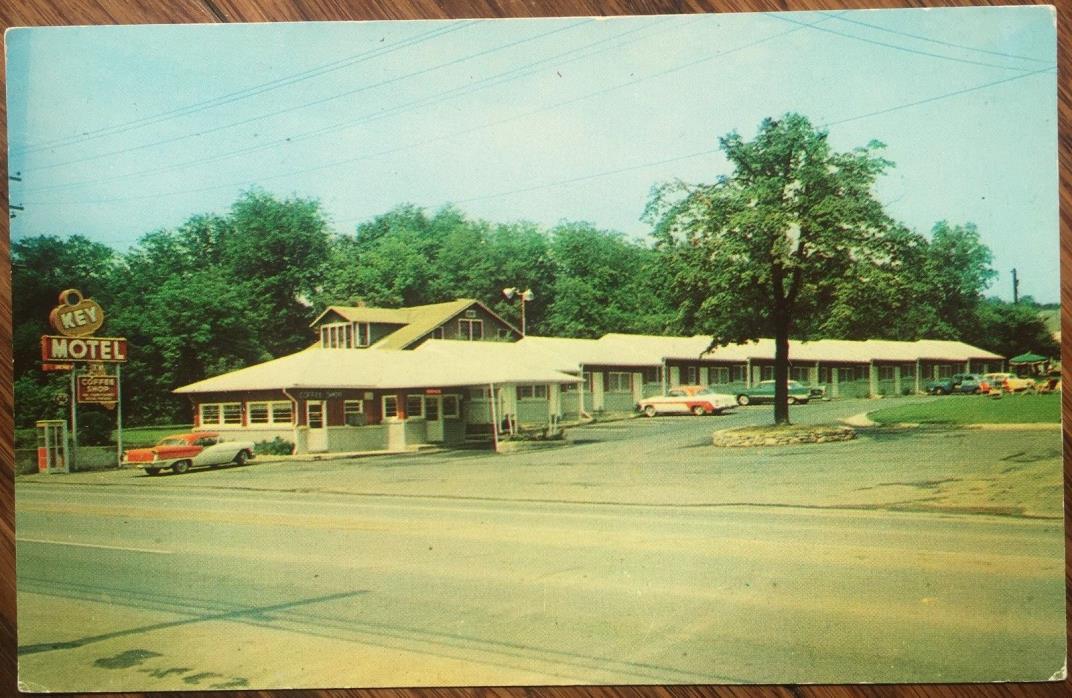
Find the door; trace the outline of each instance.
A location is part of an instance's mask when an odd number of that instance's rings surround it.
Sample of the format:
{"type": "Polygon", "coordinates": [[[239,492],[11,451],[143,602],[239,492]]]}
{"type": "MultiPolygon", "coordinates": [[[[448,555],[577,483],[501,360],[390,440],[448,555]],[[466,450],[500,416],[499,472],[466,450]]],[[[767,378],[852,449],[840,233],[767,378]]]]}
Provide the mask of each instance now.
{"type": "Polygon", "coordinates": [[[322,401],[306,401],[306,423],[308,430],[307,450],[311,452],[321,452],[327,450],[326,413],[326,403],[322,401]]]}
{"type": "Polygon", "coordinates": [[[443,423],[442,396],[425,396],[424,410],[427,430],[427,441],[432,442],[442,442],[444,438],[443,423]]]}

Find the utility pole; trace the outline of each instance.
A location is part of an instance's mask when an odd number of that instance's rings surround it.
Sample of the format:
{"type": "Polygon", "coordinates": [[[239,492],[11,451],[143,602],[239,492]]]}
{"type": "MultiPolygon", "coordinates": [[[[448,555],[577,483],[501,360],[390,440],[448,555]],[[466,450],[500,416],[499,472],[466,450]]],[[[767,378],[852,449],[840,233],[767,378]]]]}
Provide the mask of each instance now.
{"type": "Polygon", "coordinates": [[[1014,304],[1018,304],[1018,293],[1019,281],[1016,270],[1014,267],[1012,270],[1013,302],[1014,304]]]}

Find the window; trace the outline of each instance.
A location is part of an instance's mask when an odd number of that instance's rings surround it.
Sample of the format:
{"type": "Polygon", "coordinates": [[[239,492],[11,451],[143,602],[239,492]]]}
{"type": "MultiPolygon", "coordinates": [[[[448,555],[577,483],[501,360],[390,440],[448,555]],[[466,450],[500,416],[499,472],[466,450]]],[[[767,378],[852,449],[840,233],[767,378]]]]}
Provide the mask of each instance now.
{"type": "Polygon", "coordinates": [[[436,421],[440,419],[439,406],[439,398],[432,396],[424,398],[424,413],[427,420],[432,421],[436,421]]]}
{"type": "Polygon", "coordinates": [[[363,411],[363,400],[344,400],[343,407],[344,424],[348,426],[361,426],[364,424],[363,411]]]}
{"type": "Polygon", "coordinates": [[[386,418],[396,418],[398,415],[398,400],[397,396],[391,395],[386,395],[382,397],[383,417],[386,418]]]}
{"type": "Polygon", "coordinates": [[[270,402],[271,412],[271,421],[275,424],[289,424],[293,423],[293,407],[291,401],[270,402]]]}
{"type": "Polygon", "coordinates": [[[662,383],[662,366],[656,367],[646,367],[642,369],[644,383],[662,383]]]}
{"type": "Polygon", "coordinates": [[[270,420],[270,413],[268,403],[264,402],[248,403],[249,424],[268,424],[270,420]]]}
{"type": "Polygon", "coordinates": [[[458,338],[465,340],[483,340],[483,322],[479,319],[459,319],[458,324],[458,338]]]}
{"type": "Polygon", "coordinates": [[[306,403],[307,413],[307,426],[311,429],[320,429],[324,427],[323,403],[319,401],[311,401],[306,403]]]}
{"type": "Polygon", "coordinates": [[[353,325],[353,335],[356,339],[355,347],[366,347],[370,345],[371,341],[371,328],[369,323],[361,323],[355,322],[353,325]]]}
{"type": "Polygon", "coordinates": [[[609,372],[607,375],[607,392],[631,392],[632,388],[632,374],[625,372],[609,372]]]}
{"type": "Polygon", "coordinates": [[[199,406],[199,424],[204,425],[242,425],[242,407],[241,403],[235,402],[233,403],[207,403],[199,406]]]}
{"type": "Polygon", "coordinates": [[[480,387],[469,388],[469,395],[470,399],[475,400],[488,400],[489,397],[487,389],[480,387]]]}
{"type": "Polygon", "coordinates": [[[443,397],[442,410],[444,418],[457,418],[459,415],[459,399],[457,395],[444,395],[443,397]]]}
{"type": "Polygon", "coordinates": [[[210,424],[218,424],[220,420],[220,406],[217,404],[201,404],[199,407],[200,413],[199,418],[199,422],[201,425],[210,424]]]}
{"type": "Polygon", "coordinates": [[[806,383],[810,382],[811,371],[811,367],[803,366],[792,366],[790,369],[790,378],[799,382],[806,383]]]}
{"type": "Polygon", "coordinates": [[[725,367],[713,367],[709,369],[709,384],[724,384],[730,382],[729,375],[729,368],[725,367]]]}
{"type": "Polygon", "coordinates": [[[761,367],[761,380],[774,380],[774,365],[766,365],[761,367]]]}
{"type": "Polygon", "coordinates": [[[202,437],[195,440],[194,443],[195,445],[203,447],[209,447],[217,444],[218,440],[216,437],[202,437]]]}
{"type": "Polygon", "coordinates": [[[437,339],[444,339],[445,335],[444,332],[444,328],[441,326],[434,329],[431,334],[432,338],[437,339]]]}
{"type": "Polygon", "coordinates": [[[320,327],[321,337],[321,347],[326,348],[349,348],[370,346],[371,340],[370,323],[352,322],[338,322],[325,324],[320,327]]]}
{"type": "Polygon", "coordinates": [[[895,376],[895,366],[878,366],[878,376],[879,380],[890,381],[894,380],[895,376]]]}
{"type": "Polygon", "coordinates": [[[407,397],[406,404],[406,414],[407,418],[420,417],[424,415],[423,407],[424,403],[423,397],[419,395],[412,395],[407,397]]]}
{"type": "Polygon", "coordinates": [[[747,365],[736,365],[731,367],[732,378],[733,382],[747,382],[747,365]]]}
{"type": "Polygon", "coordinates": [[[697,371],[697,367],[693,366],[687,366],[686,369],[686,383],[690,385],[694,385],[698,383],[697,371]]]}
{"type": "Polygon", "coordinates": [[[292,410],[290,401],[280,401],[276,402],[251,402],[247,404],[248,424],[278,424],[282,423],[289,424],[292,420],[292,410]]]}
{"type": "Polygon", "coordinates": [[[517,399],[547,399],[547,385],[517,385],[517,399]]]}
{"type": "Polygon", "coordinates": [[[938,378],[949,378],[953,373],[953,366],[948,364],[943,364],[938,366],[938,378]]]}

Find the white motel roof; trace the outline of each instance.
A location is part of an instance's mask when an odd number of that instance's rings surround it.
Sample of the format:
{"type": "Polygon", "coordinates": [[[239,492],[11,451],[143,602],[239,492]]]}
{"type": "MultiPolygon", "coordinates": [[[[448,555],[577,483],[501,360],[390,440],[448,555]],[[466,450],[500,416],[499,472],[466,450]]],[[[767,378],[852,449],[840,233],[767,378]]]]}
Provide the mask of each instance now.
{"type": "MultiPolygon", "coordinates": [[[[597,339],[582,339],[528,336],[517,342],[474,342],[455,340],[427,340],[415,350],[376,351],[322,348],[318,345],[293,354],[177,388],[175,393],[198,393],[311,388],[406,389],[432,387],[455,387],[497,384],[577,383],[576,374],[585,366],[661,366],[665,360],[697,360],[742,363],[748,361],[769,361],[774,359],[774,342],[770,339],[718,347],[709,351],[710,337],[668,337],[645,335],[609,334],[597,339]]],[[[958,341],[926,340],[907,342],[884,340],[823,340],[808,342],[790,341],[790,361],[844,363],[939,361],[1002,360],[1002,356],[958,341]]]]}
{"type": "Polygon", "coordinates": [[[173,392],[182,394],[307,388],[314,389],[344,388],[381,389],[404,389],[434,387],[454,387],[502,384],[575,383],[580,379],[545,366],[505,360],[488,361],[481,353],[482,345],[491,343],[453,341],[444,343],[460,345],[448,355],[433,348],[423,351],[376,351],[314,347],[270,361],[234,371],[177,388],[173,392]]]}
{"type": "MultiPolygon", "coordinates": [[[[530,353],[543,352],[560,357],[556,367],[560,370],[576,371],[578,365],[645,366],[661,365],[665,360],[696,360],[733,362],[772,361],[776,352],[773,339],[763,339],[753,342],[720,346],[710,350],[710,336],[675,337],[610,333],[596,340],[528,336],[516,343],[517,348],[526,347],[530,353]]],[[[1005,357],[959,341],[937,340],[899,341],[887,340],[824,340],[809,341],[790,341],[790,361],[802,362],[848,363],[938,361],[963,362],[970,360],[998,361],[1005,357]]]]}

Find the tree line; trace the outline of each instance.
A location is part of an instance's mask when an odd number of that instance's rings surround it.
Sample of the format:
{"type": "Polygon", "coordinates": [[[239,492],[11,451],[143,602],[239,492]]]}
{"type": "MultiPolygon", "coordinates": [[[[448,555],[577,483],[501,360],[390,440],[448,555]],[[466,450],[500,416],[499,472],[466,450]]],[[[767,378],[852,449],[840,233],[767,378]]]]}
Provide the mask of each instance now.
{"type": "MultiPolygon", "coordinates": [[[[607,332],[658,334],[710,334],[717,343],[775,334],[778,310],[770,295],[772,260],[788,281],[799,278],[789,333],[800,338],[958,339],[1009,356],[1029,350],[1057,356],[1059,350],[1030,298],[1015,305],[984,296],[995,276],[991,256],[973,224],[940,222],[925,236],[890,220],[870,197],[870,183],[892,164],[876,156],[877,146],[840,156],[829,150],[821,133],[796,116],[765,124],[757,141],[746,142],[734,133],[721,141],[739,175],[696,187],[675,182],[655,188],[645,216],[655,229],[651,241],[636,241],[585,222],[564,222],[549,228],[526,222],[497,223],[471,218],[453,206],[431,212],[406,203],[358,225],[352,233],[336,234],[318,200],[277,197],[257,189],[243,194],[226,213],[195,215],[176,228],[150,231],[125,253],[78,235],[41,235],[12,242],[12,265],[16,425],[31,426],[36,419],[64,416],[67,376],[40,371],[39,337],[52,332],[46,320],[60,290],[75,287],[104,306],[108,319],[99,334],[128,337],[130,358],[123,371],[124,410],[128,423],[157,424],[189,421],[190,404],[169,392],[178,386],[302,349],[315,341],[308,324],[326,305],[410,306],[465,297],[479,299],[516,324],[520,309],[502,296],[503,287],[531,288],[536,298],[525,307],[529,334],[595,338],[607,332]],[[801,148],[802,171],[783,168],[788,149],[801,148]],[[838,155],[840,170],[807,163],[838,155]]],[[[96,408],[83,410],[86,429],[111,427],[115,417],[96,408]]]]}

